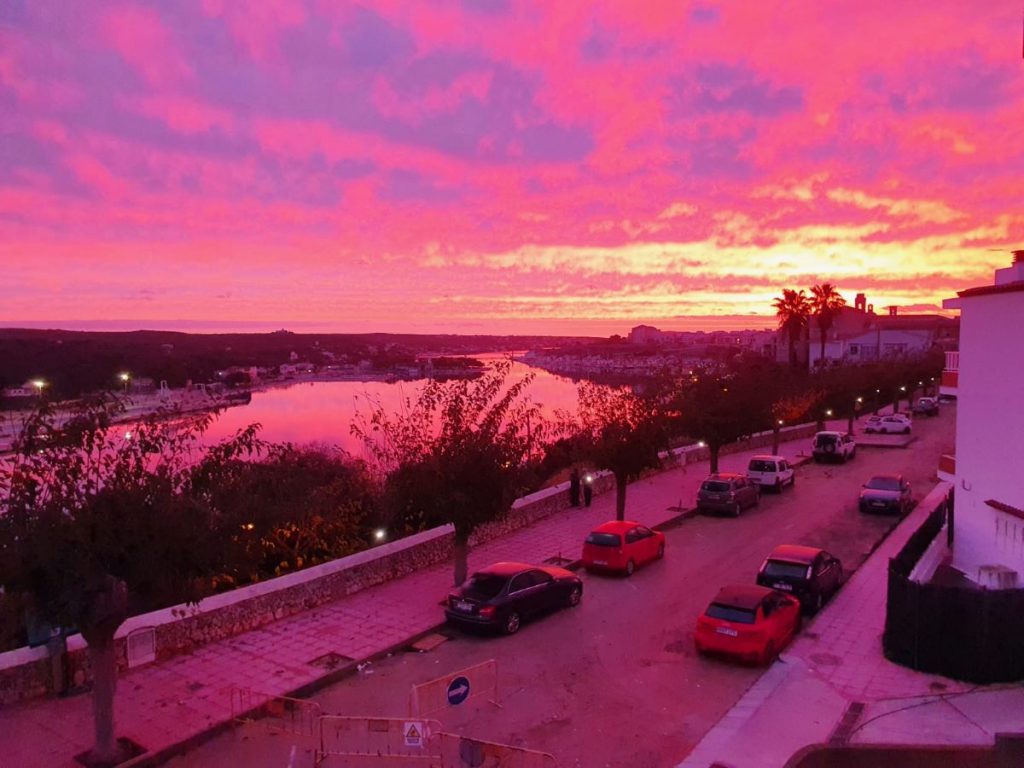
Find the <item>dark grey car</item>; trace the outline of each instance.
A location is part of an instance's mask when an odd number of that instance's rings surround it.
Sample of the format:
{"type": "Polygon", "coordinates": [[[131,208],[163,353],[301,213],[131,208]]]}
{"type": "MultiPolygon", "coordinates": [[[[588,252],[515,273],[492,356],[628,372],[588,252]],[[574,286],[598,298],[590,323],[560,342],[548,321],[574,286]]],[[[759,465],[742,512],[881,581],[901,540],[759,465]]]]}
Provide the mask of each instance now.
{"type": "Polygon", "coordinates": [[[731,473],[718,473],[710,475],[702,484],[697,495],[697,509],[701,512],[708,511],[728,513],[735,517],[739,516],[742,509],[758,505],[761,487],[742,475],[731,473]]]}
{"type": "Polygon", "coordinates": [[[904,514],[909,511],[912,505],[912,493],[910,483],[901,474],[875,476],[863,485],[860,493],[859,508],[861,512],[883,512],[904,514]]]}

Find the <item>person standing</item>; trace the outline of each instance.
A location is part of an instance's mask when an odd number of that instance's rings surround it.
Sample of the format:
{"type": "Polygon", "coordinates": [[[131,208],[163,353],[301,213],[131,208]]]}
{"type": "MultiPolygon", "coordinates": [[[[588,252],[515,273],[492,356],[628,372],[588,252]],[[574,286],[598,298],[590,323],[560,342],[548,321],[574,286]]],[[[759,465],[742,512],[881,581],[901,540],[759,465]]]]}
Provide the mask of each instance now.
{"type": "Polygon", "coordinates": [[[580,503],[580,477],[578,469],[574,467],[571,471],[569,485],[570,505],[573,507],[578,507],[580,503]]]}
{"type": "Polygon", "coordinates": [[[584,504],[587,508],[591,506],[592,494],[592,475],[587,474],[584,480],[583,487],[583,492],[584,504]]]}

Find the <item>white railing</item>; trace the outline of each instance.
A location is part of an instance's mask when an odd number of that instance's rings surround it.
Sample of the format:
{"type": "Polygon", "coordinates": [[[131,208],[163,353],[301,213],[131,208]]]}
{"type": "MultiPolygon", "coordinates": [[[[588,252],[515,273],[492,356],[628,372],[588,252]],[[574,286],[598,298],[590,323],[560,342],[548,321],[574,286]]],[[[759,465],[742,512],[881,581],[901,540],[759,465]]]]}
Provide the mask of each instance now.
{"type": "Polygon", "coordinates": [[[958,371],[959,367],[959,351],[947,351],[945,354],[945,365],[944,370],[949,371],[958,371]]]}

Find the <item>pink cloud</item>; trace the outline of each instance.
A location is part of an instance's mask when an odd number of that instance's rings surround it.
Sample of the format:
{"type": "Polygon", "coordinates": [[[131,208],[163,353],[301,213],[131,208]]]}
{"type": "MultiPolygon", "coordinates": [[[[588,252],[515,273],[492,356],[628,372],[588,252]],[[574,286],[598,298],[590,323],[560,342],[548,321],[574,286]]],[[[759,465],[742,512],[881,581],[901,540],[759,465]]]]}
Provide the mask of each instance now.
{"type": "Polygon", "coordinates": [[[232,131],[236,124],[235,117],[230,111],[208,105],[192,99],[175,96],[162,95],[146,97],[138,100],[135,105],[139,112],[162,121],[172,129],[183,134],[197,134],[207,132],[214,128],[226,131],[232,131]]]}
{"type": "Polygon", "coordinates": [[[171,35],[155,11],[133,6],[125,6],[106,12],[103,22],[106,40],[117,53],[136,69],[151,86],[159,87],[174,86],[194,79],[195,73],[172,39],[171,35]]]}

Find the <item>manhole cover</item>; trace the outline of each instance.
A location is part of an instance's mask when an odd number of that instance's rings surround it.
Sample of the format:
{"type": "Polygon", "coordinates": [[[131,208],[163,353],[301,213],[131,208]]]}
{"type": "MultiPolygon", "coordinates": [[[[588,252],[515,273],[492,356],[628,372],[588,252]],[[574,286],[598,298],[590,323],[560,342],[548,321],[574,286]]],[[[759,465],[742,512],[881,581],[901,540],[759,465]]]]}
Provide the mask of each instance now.
{"type": "Polygon", "coordinates": [[[667,652],[675,654],[685,654],[691,647],[691,643],[689,643],[684,640],[676,640],[665,645],[664,650],[667,652]]]}
{"type": "Polygon", "coordinates": [[[332,670],[344,664],[354,661],[352,658],[338,653],[331,652],[311,660],[308,664],[312,666],[317,666],[328,670],[332,670]]]}
{"type": "Polygon", "coordinates": [[[187,688],[190,692],[194,692],[199,690],[205,687],[205,683],[194,681],[187,684],[187,688]]]}
{"type": "Polygon", "coordinates": [[[424,652],[430,651],[447,641],[449,638],[441,634],[433,633],[422,638],[411,645],[411,648],[417,651],[424,652]]]}

